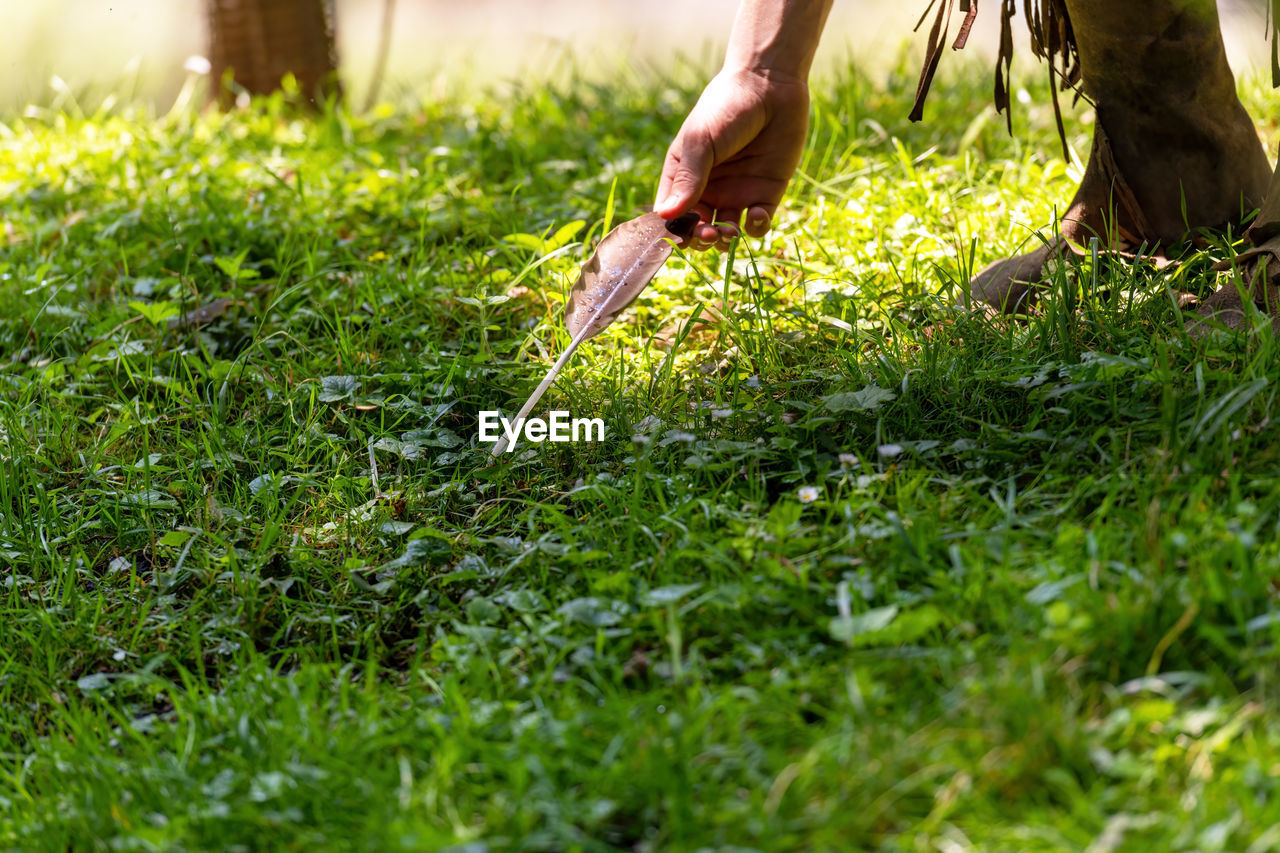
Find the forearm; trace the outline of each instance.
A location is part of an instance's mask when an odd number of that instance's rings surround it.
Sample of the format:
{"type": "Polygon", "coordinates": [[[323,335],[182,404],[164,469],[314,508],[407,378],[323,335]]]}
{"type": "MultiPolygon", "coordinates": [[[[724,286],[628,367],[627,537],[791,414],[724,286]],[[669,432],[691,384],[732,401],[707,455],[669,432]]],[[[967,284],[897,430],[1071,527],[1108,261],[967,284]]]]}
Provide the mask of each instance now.
{"type": "Polygon", "coordinates": [[[732,29],[724,66],[727,71],[747,71],[782,74],[802,80],[807,78],[821,34],[833,0],[742,0],[732,29]]]}

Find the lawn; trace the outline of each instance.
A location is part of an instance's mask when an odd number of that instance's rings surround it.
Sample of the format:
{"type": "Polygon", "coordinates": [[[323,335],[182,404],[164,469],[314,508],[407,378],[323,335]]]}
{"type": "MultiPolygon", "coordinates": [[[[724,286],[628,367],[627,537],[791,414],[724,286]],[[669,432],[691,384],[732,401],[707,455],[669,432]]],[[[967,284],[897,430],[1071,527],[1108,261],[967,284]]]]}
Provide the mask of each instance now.
{"type": "MultiPolygon", "coordinates": [[[[706,70],[628,71],[607,82],[572,73],[459,98],[399,97],[364,116],[334,109],[310,119],[279,97],[230,114],[60,103],[0,118],[0,849],[55,850],[719,850],[1280,851],[1280,717],[1276,717],[1280,557],[1280,351],[1265,319],[1252,334],[1193,340],[1184,333],[1178,293],[1211,293],[1236,236],[1206,234],[1173,273],[1091,257],[1059,267],[1045,310],[1021,322],[989,319],[957,306],[972,269],[1027,245],[1070,196],[1080,166],[1063,163],[1044,86],[1016,108],[1014,138],[989,108],[989,69],[957,61],[935,88],[923,125],[907,123],[913,68],[832,73],[815,83],[812,138],[775,232],[722,253],[679,253],[616,325],[583,346],[541,406],[606,421],[603,443],[522,445],[492,466],[476,436],[480,410],[515,411],[567,342],[561,311],[577,270],[603,232],[651,200],[662,156],[706,70]]],[[[1274,115],[1275,96],[1260,80],[1243,86],[1253,115],[1274,115]]],[[[1089,126],[1071,122],[1073,149],[1087,153],[1089,126]]]]}

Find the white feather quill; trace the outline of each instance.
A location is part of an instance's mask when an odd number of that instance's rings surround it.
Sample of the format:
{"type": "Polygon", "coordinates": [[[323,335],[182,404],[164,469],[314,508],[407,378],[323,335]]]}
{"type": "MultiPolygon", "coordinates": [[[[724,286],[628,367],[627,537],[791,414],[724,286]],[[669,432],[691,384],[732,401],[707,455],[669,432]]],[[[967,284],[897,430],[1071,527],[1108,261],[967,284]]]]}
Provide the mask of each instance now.
{"type": "MultiPolygon", "coordinates": [[[[524,420],[550,386],[581,343],[604,330],[634,301],[665,263],[675,247],[688,240],[700,217],[693,212],[669,221],[654,213],[648,213],[619,225],[605,236],[583,268],[570,293],[565,315],[565,324],[572,340],[519,411],[514,422],[514,429],[518,434],[524,420]]],[[[505,434],[495,445],[490,454],[491,462],[507,449],[508,443],[505,434]]]]}

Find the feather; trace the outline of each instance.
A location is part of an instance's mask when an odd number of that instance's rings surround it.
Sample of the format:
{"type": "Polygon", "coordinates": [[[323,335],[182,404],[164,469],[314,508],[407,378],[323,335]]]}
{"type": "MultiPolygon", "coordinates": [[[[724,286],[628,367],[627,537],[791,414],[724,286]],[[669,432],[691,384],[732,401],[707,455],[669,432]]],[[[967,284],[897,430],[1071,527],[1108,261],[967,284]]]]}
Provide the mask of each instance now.
{"type": "MultiPolygon", "coordinates": [[[[699,218],[694,212],[669,221],[654,213],[648,213],[617,226],[601,240],[592,256],[583,267],[570,293],[565,316],[565,325],[571,336],[570,343],[517,414],[514,423],[517,430],[582,342],[604,330],[634,301],[661,268],[677,245],[681,245],[690,238],[699,218]]],[[[505,435],[495,445],[490,454],[491,462],[508,447],[505,435]]]]}

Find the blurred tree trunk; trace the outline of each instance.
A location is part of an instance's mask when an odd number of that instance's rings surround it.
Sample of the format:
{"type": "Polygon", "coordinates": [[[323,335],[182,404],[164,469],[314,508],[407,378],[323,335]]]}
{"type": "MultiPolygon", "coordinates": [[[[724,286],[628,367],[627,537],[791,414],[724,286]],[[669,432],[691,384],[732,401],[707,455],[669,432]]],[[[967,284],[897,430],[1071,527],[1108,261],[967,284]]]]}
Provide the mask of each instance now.
{"type": "Polygon", "coordinates": [[[337,65],[333,22],[327,8],[327,0],[205,0],[208,22],[211,75],[217,99],[225,106],[234,100],[234,93],[222,85],[224,73],[231,69],[236,84],[251,94],[265,94],[275,91],[287,72],[296,78],[301,93],[312,105],[331,95],[342,95],[336,73],[337,65]]]}

